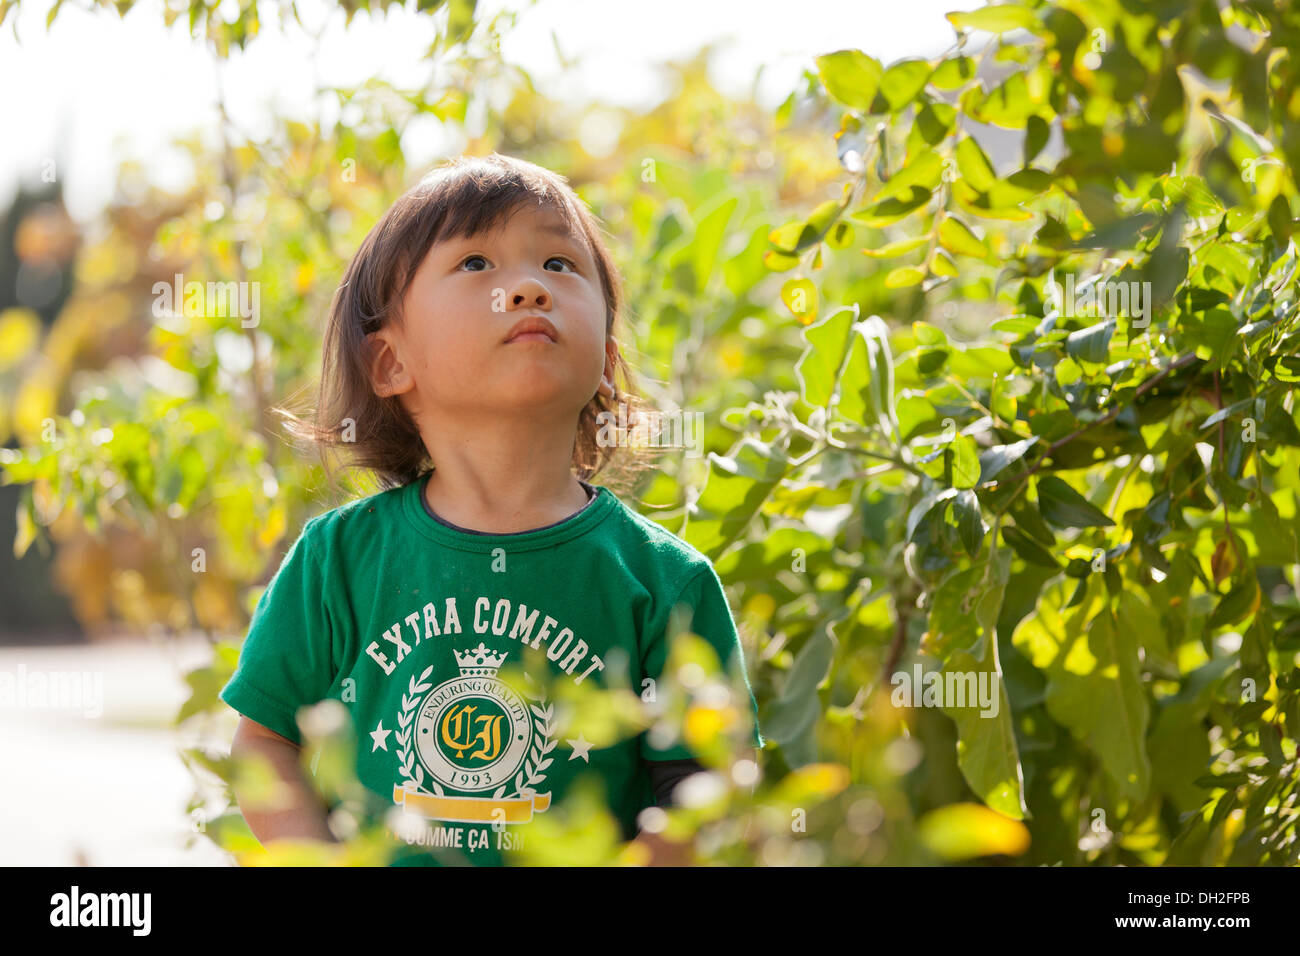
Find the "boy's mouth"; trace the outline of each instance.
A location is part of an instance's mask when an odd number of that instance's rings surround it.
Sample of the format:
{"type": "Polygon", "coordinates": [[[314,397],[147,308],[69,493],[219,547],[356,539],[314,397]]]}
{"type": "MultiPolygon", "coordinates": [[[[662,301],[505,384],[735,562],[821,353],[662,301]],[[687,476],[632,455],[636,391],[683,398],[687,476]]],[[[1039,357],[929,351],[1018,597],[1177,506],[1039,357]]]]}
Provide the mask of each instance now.
{"type": "Polygon", "coordinates": [[[558,341],[558,333],[553,324],[543,316],[530,316],[524,318],[513,326],[507,335],[503,344],[518,341],[549,341],[553,343],[558,341]]]}

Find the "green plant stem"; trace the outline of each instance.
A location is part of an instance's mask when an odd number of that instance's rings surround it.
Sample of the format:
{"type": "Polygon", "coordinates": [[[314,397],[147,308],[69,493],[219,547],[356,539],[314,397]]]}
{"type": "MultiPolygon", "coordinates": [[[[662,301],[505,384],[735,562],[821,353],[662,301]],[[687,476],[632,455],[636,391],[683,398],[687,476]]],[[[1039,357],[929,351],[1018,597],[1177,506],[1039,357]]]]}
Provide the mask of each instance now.
{"type": "MultiPolygon", "coordinates": [[[[1044,453],[1026,472],[1019,476],[1016,480],[1023,481],[1040,470],[1056,451],[1063,447],[1094,428],[1114,421],[1123,410],[1123,406],[1118,406],[1096,421],[1082,427],[1051,444],[1044,453]]],[[[1193,352],[1176,359],[1158,373],[1147,380],[1135,391],[1134,399],[1140,397],[1173,372],[1198,360],[1193,352]]]]}

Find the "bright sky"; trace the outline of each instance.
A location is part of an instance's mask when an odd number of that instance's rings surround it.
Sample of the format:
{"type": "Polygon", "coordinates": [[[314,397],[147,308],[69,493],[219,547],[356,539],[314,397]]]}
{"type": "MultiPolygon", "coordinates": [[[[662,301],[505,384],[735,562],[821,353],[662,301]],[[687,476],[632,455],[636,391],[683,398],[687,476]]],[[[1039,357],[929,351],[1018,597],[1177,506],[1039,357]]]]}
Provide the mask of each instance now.
{"type": "MultiPolygon", "coordinates": [[[[180,151],[168,147],[171,137],[198,128],[209,142],[217,142],[217,66],[200,42],[189,37],[184,16],[169,29],[163,25],[160,0],[141,0],[123,20],[111,12],[87,13],[66,4],[47,36],[43,22],[53,0],[23,0],[16,42],[10,21],[0,31],[0,118],[0,203],[7,203],[20,175],[36,180],[45,161],[56,157],[71,214],[85,222],[108,201],[118,160],[128,157],[141,161],[150,180],[167,188],[182,189],[191,173],[180,151]]],[[[955,36],[943,13],[980,7],[983,0],[856,0],[659,0],[651,5],[629,0],[482,0],[477,6],[483,20],[502,10],[520,10],[517,24],[502,41],[503,56],[528,71],[541,91],[554,98],[650,108],[667,93],[661,63],[687,58],[707,43],[715,43],[713,83],[731,95],[746,95],[763,67],[757,96],[772,107],[784,99],[815,55],[854,46],[888,62],[906,56],[932,56],[951,44],[955,36]],[[564,72],[556,56],[555,44],[578,66],[564,72]]],[[[220,75],[234,123],[258,136],[270,108],[298,117],[312,115],[313,72],[325,83],[352,84],[373,77],[414,84],[428,78],[423,54],[435,34],[430,18],[395,8],[386,18],[360,14],[345,28],[341,9],[325,0],[299,0],[304,22],[325,26],[322,56],[312,65],[312,40],[295,27],[282,33],[273,16],[242,55],[236,50],[220,75]]],[[[402,143],[410,159],[419,165],[457,147],[432,120],[402,143]]]]}

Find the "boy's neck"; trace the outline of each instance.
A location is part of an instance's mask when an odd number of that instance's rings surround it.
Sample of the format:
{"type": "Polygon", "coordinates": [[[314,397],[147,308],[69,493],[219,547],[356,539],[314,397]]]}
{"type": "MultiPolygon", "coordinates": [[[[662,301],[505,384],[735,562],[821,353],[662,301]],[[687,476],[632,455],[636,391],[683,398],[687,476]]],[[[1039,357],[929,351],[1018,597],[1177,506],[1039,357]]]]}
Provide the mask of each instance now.
{"type": "Polygon", "coordinates": [[[448,428],[449,423],[429,429],[439,435],[439,440],[429,451],[435,467],[424,490],[426,502],[435,513],[452,524],[486,533],[507,534],[530,530],[558,522],[584,507],[589,498],[571,469],[573,442],[576,435],[576,422],[563,427],[550,427],[538,420],[499,428],[467,427],[462,419],[461,428],[448,428]]]}

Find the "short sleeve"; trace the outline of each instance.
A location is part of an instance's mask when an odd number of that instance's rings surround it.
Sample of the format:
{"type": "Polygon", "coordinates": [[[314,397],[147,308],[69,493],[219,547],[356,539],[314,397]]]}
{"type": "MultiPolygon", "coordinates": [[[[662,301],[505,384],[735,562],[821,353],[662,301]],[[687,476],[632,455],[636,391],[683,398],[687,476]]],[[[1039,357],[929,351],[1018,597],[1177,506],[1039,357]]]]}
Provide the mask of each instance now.
{"type": "MultiPolygon", "coordinates": [[[[720,580],[712,567],[708,565],[691,578],[667,612],[661,627],[656,621],[655,632],[644,648],[642,662],[644,675],[657,681],[661,678],[670,649],[667,631],[668,618],[674,608],[682,608],[687,628],[705,640],[714,648],[735,692],[748,702],[753,724],[753,745],[761,749],[764,743],[758,724],[756,703],[748,677],[744,656],[735,624],[720,580]]],[[[662,750],[652,747],[648,732],[641,737],[641,754],[644,759],[656,761],[685,759],[697,756],[680,740],[673,746],[662,750]]]]}
{"type": "Polygon", "coordinates": [[[257,603],[235,672],[218,696],[235,710],[298,744],[302,742],[295,718],[298,710],[325,699],[336,677],[332,661],[332,636],[324,604],[325,592],[319,566],[307,534],[310,524],[282,559],[281,566],[257,603]]]}

